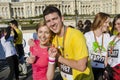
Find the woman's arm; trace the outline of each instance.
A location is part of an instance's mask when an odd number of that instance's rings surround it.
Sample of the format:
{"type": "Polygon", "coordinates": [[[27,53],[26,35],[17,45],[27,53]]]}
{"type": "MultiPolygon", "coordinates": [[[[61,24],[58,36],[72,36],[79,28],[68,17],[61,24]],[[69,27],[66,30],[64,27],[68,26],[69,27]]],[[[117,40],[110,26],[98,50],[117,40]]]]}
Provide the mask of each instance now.
{"type": "Polygon", "coordinates": [[[55,68],[55,57],[57,53],[57,49],[53,47],[52,47],[48,49],[49,58],[48,67],[47,73],[46,76],[47,74],[47,79],[49,80],[53,80],[54,76],[55,68]]]}
{"type": "Polygon", "coordinates": [[[26,62],[30,64],[33,64],[34,63],[36,58],[35,59],[35,55],[34,57],[31,53],[30,56],[26,58],[26,62]]]}
{"type": "Polygon", "coordinates": [[[47,80],[53,80],[55,70],[55,66],[53,62],[53,64],[49,63],[48,64],[48,68],[46,76],[47,74],[47,80]]]}

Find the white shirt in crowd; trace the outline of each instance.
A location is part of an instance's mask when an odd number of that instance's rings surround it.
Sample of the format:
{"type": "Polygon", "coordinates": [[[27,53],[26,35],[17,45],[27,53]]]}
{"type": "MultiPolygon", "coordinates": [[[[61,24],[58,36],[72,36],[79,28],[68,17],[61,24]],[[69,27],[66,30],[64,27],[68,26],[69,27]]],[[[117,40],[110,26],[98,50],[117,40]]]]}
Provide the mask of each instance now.
{"type": "MultiPolygon", "coordinates": [[[[108,62],[111,67],[113,67],[117,65],[118,64],[120,64],[120,39],[116,38],[114,42],[115,42],[115,44],[112,51],[112,55],[111,52],[110,54],[108,50],[108,53],[109,57],[108,58],[108,62]]],[[[112,36],[110,40],[111,41],[116,37],[114,36],[112,36]]]]}
{"type": "Polygon", "coordinates": [[[88,48],[89,56],[91,60],[91,64],[93,68],[104,68],[105,67],[104,62],[107,55],[107,48],[109,43],[110,37],[111,36],[107,33],[104,33],[104,34],[98,37],[96,36],[97,41],[100,47],[102,45],[102,41],[103,43],[103,48],[100,49],[102,49],[100,54],[99,48],[95,47],[94,43],[96,42],[93,31],[88,31],[90,32],[85,33],[85,35],[84,35],[86,39],[86,43],[88,48]],[[102,40],[103,37],[103,41],[102,40]]]}
{"type": "Polygon", "coordinates": [[[16,54],[17,53],[13,43],[13,36],[10,36],[6,41],[4,35],[1,39],[1,43],[4,51],[5,52],[5,56],[6,58],[16,54]]]}

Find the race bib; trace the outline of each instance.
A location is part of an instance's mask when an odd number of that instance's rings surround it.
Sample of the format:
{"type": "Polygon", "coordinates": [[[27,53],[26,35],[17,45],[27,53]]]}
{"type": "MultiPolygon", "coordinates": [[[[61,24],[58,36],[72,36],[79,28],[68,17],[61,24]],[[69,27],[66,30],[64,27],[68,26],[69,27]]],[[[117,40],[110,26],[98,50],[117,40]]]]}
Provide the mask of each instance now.
{"type": "Polygon", "coordinates": [[[117,49],[113,49],[111,54],[110,50],[108,50],[108,57],[111,57],[118,58],[119,50],[117,49]]]}
{"type": "Polygon", "coordinates": [[[90,55],[92,56],[90,56],[92,61],[94,62],[103,63],[104,63],[105,57],[105,56],[93,54],[90,55]]]}
{"type": "Polygon", "coordinates": [[[95,53],[90,55],[91,61],[91,63],[92,67],[97,68],[104,68],[104,66],[105,56],[102,55],[98,53],[95,53]]]}
{"type": "Polygon", "coordinates": [[[73,80],[72,70],[73,69],[68,66],[64,64],[60,64],[60,68],[62,77],[68,80],[73,80]]]}

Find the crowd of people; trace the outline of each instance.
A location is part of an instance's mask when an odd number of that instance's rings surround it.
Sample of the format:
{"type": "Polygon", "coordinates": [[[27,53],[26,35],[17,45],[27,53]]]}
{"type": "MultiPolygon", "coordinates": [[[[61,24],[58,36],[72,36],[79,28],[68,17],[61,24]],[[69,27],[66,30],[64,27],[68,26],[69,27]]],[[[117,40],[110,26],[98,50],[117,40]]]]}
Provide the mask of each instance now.
{"type": "MultiPolygon", "coordinates": [[[[82,19],[78,21],[77,29],[73,27],[65,25],[64,22],[64,16],[63,16],[58,8],[53,6],[47,6],[43,12],[43,20],[36,26],[36,30],[37,38],[35,39],[31,39],[28,41],[30,48],[30,55],[31,56],[27,57],[26,62],[32,65],[32,74],[33,80],[120,80],[120,58],[119,60],[120,54],[120,14],[116,15],[111,23],[110,15],[106,13],[102,12],[97,13],[93,21],[87,20],[86,20],[83,25],[82,19]],[[59,69],[59,73],[58,78],[55,78],[55,72],[56,68],[59,69]],[[116,34],[114,34],[114,31],[116,31],[116,34]]],[[[10,26],[7,27],[4,32],[4,36],[1,37],[1,42],[3,46],[6,55],[6,59],[9,64],[11,72],[9,76],[11,80],[14,80],[12,79],[14,76],[14,72],[16,75],[16,80],[19,80],[19,72],[18,65],[19,63],[24,64],[24,57],[23,59],[24,54],[23,47],[21,39],[22,39],[22,33],[18,28],[18,23],[16,23],[15,20],[11,21],[10,22],[10,26]],[[14,35],[11,35],[11,33],[12,30],[14,35]],[[10,47],[11,48],[6,48],[6,46],[10,47]]]]}
{"type": "Polygon", "coordinates": [[[1,39],[0,39],[4,54],[5,54],[5,57],[10,69],[10,72],[8,76],[7,80],[13,80],[14,78],[15,75],[15,79],[18,80],[20,79],[18,78],[22,76],[26,77],[27,73],[27,67],[25,63],[24,56],[24,51],[22,42],[23,38],[23,36],[22,32],[18,27],[18,22],[16,20],[12,20],[9,22],[9,26],[7,28],[3,28],[1,32],[1,39]]]}

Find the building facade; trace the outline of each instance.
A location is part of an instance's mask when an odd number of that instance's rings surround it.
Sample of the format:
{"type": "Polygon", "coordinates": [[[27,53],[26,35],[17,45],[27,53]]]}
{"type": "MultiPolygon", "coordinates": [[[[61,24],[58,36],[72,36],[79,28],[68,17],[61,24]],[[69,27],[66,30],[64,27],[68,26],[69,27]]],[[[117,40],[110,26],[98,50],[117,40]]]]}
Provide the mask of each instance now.
{"type": "Polygon", "coordinates": [[[62,14],[70,15],[74,15],[76,14],[75,11],[77,11],[77,14],[80,15],[93,15],[99,12],[104,12],[110,14],[119,14],[120,12],[120,8],[118,7],[120,7],[119,3],[120,5],[120,0],[0,0],[0,18],[3,19],[20,18],[27,18],[32,17],[39,16],[43,14],[43,10],[44,10],[46,6],[51,5],[53,5],[57,7],[61,10],[62,14]]]}

